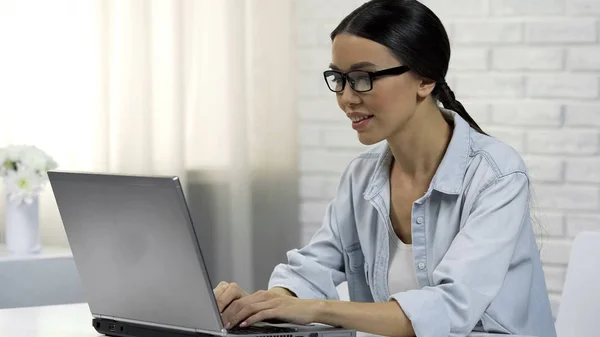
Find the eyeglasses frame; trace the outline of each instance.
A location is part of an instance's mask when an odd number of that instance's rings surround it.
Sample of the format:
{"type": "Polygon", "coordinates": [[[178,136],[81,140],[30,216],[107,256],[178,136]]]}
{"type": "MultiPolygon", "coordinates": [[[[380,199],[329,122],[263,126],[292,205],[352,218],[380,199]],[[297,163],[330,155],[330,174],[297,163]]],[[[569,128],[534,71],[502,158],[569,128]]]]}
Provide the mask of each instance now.
{"type": "Polygon", "coordinates": [[[346,83],[349,82],[351,87],[355,92],[362,93],[368,92],[373,90],[373,81],[379,78],[384,76],[397,75],[401,75],[411,70],[409,66],[405,65],[394,67],[373,72],[361,70],[353,70],[345,73],[337,70],[332,70],[332,69],[324,71],[323,75],[329,90],[336,93],[340,93],[344,91],[346,86],[346,83]],[[358,72],[365,73],[369,76],[370,83],[370,87],[368,90],[364,90],[360,91],[355,89],[352,81],[350,81],[348,75],[354,72],[358,72]],[[341,90],[338,91],[331,89],[327,80],[328,75],[333,73],[338,74],[342,77],[342,85],[341,90]]]}

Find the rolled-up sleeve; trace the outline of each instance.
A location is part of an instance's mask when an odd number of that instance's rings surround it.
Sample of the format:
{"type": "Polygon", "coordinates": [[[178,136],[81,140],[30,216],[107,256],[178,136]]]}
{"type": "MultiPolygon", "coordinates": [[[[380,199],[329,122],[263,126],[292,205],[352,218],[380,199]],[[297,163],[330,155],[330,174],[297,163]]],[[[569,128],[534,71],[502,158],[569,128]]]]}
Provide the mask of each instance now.
{"type": "Polygon", "coordinates": [[[492,300],[499,292],[508,271],[518,239],[530,214],[529,209],[529,181],[527,175],[521,171],[498,177],[480,192],[464,225],[455,238],[446,254],[433,272],[433,286],[396,294],[389,298],[397,301],[411,322],[417,337],[425,336],[430,337],[467,336],[479,321],[492,300]]]}
{"type": "Polygon", "coordinates": [[[282,287],[294,292],[298,298],[338,299],[336,287],[345,280],[343,253],[336,216],[336,199],[328,206],[321,226],[306,246],[301,249],[294,249],[287,253],[288,263],[276,265],[269,282],[269,289],[273,287],[282,287]]]}

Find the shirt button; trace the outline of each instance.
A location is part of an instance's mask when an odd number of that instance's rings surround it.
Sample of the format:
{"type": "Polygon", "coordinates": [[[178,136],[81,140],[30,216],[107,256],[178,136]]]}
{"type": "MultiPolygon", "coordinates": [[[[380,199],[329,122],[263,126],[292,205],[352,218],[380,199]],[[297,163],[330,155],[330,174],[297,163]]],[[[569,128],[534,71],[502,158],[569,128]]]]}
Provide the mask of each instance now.
{"type": "Polygon", "coordinates": [[[422,224],[423,222],[423,217],[418,217],[416,220],[416,221],[418,224],[422,224]]]}
{"type": "Polygon", "coordinates": [[[425,263],[421,262],[419,264],[418,262],[418,267],[420,270],[424,270],[426,266],[425,267],[425,263]]]}

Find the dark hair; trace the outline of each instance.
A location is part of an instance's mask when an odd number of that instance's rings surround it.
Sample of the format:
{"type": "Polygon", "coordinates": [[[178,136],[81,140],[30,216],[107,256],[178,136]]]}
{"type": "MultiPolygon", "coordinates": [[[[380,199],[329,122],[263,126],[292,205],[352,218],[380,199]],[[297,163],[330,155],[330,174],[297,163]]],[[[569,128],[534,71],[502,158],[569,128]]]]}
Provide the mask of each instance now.
{"type": "Polygon", "coordinates": [[[461,103],[457,101],[453,92],[449,87],[445,79],[448,69],[451,54],[449,38],[443,25],[437,16],[427,7],[416,0],[370,0],[344,18],[331,34],[331,40],[341,33],[346,33],[371,40],[387,47],[393,54],[413,71],[425,77],[436,81],[436,85],[433,91],[433,96],[446,108],[454,111],[470,124],[472,128],[481,133],[486,134],[467,112],[461,103]]]}

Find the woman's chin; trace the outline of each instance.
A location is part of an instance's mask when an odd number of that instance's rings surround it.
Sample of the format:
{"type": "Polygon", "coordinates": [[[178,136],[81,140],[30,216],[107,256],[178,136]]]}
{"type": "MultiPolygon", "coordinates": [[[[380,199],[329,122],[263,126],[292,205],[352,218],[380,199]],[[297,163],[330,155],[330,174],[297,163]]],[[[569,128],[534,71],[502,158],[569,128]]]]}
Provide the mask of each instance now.
{"type": "Polygon", "coordinates": [[[367,146],[376,144],[384,140],[384,137],[371,133],[367,132],[358,132],[358,138],[361,144],[362,144],[367,146]]]}

